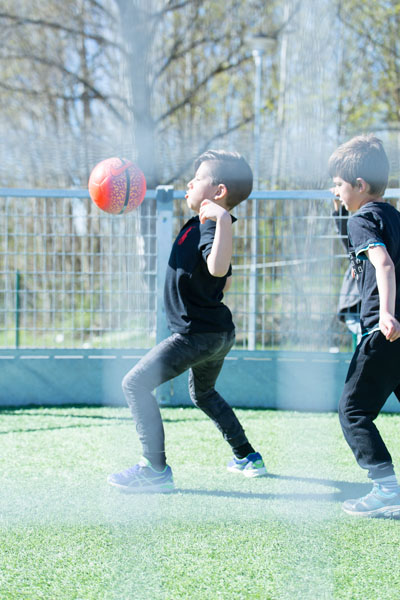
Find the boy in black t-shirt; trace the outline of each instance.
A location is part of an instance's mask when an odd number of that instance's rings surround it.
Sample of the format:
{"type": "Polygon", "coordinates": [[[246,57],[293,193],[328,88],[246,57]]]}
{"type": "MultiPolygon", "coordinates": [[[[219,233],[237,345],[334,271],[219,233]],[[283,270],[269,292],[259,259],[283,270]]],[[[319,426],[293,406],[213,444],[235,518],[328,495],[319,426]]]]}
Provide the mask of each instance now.
{"type": "Polygon", "coordinates": [[[235,153],[209,150],[200,156],[195,163],[196,175],[187,185],[186,202],[197,215],[184,224],[173,245],[166,274],[164,293],[166,316],[172,335],[148,352],[124,378],[122,386],[142,445],[143,456],[138,464],[108,477],[108,483],[128,492],[168,492],[174,489],[172,472],[166,461],[163,426],[160,411],[151,390],[189,369],[189,391],[192,402],[210,417],[232,449],[234,455],[227,469],[251,477],[263,476],[266,471],[261,455],[252,447],[232,409],[214,388],[225,358],[234,343],[235,335],[230,309],[222,302],[224,292],[229,288],[231,280],[232,228],[233,218],[229,211],[248,197],[252,188],[252,172],[244,158],[235,153]]]}
{"type": "Polygon", "coordinates": [[[329,170],[335,185],[335,193],[348,211],[356,213],[348,219],[349,253],[354,275],[357,280],[361,297],[361,309],[360,318],[362,338],[357,347],[350,365],[339,407],[339,417],[345,438],[352,450],[359,465],[368,471],[368,476],[374,481],[372,491],[365,497],[344,502],[343,508],[348,514],[370,517],[400,517],[400,489],[389,452],[384,443],[374,422],[388,397],[394,391],[399,398],[400,383],[400,213],[382,198],[388,181],[389,163],[381,141],[372,135],[355,137],[338,148],[329,159],[329,170]]]}

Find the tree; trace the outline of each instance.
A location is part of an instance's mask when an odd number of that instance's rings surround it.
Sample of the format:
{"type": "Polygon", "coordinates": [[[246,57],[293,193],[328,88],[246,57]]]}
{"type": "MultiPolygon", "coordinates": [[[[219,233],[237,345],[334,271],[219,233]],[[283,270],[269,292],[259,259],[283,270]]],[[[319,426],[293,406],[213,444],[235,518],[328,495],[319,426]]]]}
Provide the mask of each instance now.
{"type": "MultiPolygon", "coordinates": [[[[137,0],[117,0],[129,62],[134,130],[139,162],[143,167],[150,184],[176,182],[192,162],[194,157],[217,140],[221,143],[235,132],[246,127],[252,120],[252,66],[250,50],[244,43],[245,34],[272,13],[273,3],[248,2],[245,6],[236,0],[223,4],[212,0],[161,1],[153,0],[145,4],[137,0]],[[156,163],[154,150],[160,149],[156,163]],[[227,89],[231,95],[227,99],[227,89]]],[[[270,26],[271,37],[277,32],[270,26]]]]}
{"type": "Polygon", "coordinates": [[[351,0],[337,0],[336,4],[337,18],[340,28],[341,41],[338,55],[339,71],[338,112],[340,116],[337,127],[337,135],[339,140],[364,131],[374,131],[383,138],[391,161],[391,187],[398,187],[400,173],[398,156],[400,148],[400,50],[398,34],[400,23],[400,8],[397,0],[376,0],[372,5],[351,0]]]}
{"type": "Polygon", "coordinates": [[[9,5],[0,12],[3,41],[0,52],[2,74],[0,85],[2,91],[0,103],[3,127],[7,134],[6,142],[13,170],[4,171],[10,178],[4,184],[13,185],[21,176],[14,166],[20,164],[25,178],[25,185],[67,186],[80,184],[87,179],[95,147],[116,146],[115,141],[126,127],[129,113],[123,86],[118,94],[119,68],[112,70],[113,63],[120,64],[121,49],[112,37],[112,25],[117,26],[116,15],[94,0],[83,0],[78,3],[70,0],[64,3],[47,0],[41,3],[21,2],[17,15],[9,5]],[[111,32],[110,38],[104,35],[103,31],[111,32]]]}
{"type": "MultiPolygon", "coordinates": [[[[78,185],[86,182],[91,166],[100,159],[113,154],[126,154],[139,162],[145,172],[149,187],[162,183],[182,184],[195,156],[211,145],[238,147],[250,160],[252,155],[253,88],[254,80],[251,52],[245,41],[249,35],[261,32],[277,40],[287,24],[282,17],[278,1],[249,0],[245,3],[235,0],[223,4],[215,0],[150,0],[146,3],[136,0],[70,0],[61,4],[52,0],[34,4],[21,0],[17,14],[8,6],[0,12],[5,42],[1,50],[4,68],[2,81],[4,122],[20,135],[6,138],[17,154],[24,147],[24,172],[31,174],[31,185],[78,185]]],[[[265,90],[264,112],[273,123],[276,74],[273,65],[265,90]]]]}
{"type": "Polygon", "coordinates": [[[133,158],[144,168],[150,187],[166,182],[182,188],[192,166],[193,158],[210,145],[236,148],[253,160],[253,117],[254,67],[246,38],[260,32],[277,40],[276,46],[265,58],[262,111],[261,162],[261,182],[264,186],[297,187],[324,185],[321,175],[328,151],[348,132],[368,128],[396,127],[399,120],[399,50],[397,37],[399,14],[396,0],[377,0],[372,7],[350,0],[316,3],[312,0],[229,0],[223,3],[216,0],[78,0],[9,3],[0,0],[1,45],[0,50],[0,123],[2,127],[0,173],[4,185],[84,186],[94,163],[115,153],[133,158]],[[355,82],[355,63],[357,67],[357,86],[355,82]]]}

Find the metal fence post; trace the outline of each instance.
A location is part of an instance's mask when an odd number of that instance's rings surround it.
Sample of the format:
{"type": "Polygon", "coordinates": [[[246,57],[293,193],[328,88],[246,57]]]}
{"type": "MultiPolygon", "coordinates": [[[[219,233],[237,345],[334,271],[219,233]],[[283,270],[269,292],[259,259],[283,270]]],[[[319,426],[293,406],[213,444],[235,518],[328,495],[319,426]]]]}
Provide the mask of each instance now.
{"type": "MultiPolygon", "coordinates": [[[[173,232],[173,186],[158,186],[156,190],[156,201],[157,221],[156,232],[157,236],[156,241],[156,261],[157,305],[156,336],[156,342],[159,343],[170,334],[166,321],[163,295],[165,275],[168,263],[172,240],[173,232]]],[[[171,394],[171,382],[166,382],[158,387],[156,393],[157,401],[161,404],[168,404],[171,394]]]]}
{"type": "Polygon", "coordinates": [[[20,315],[21,311],[20,304],[20,273],[17,269],[15,280],[15,347],[19,349],[20,341],[20,315]]]}
{"type": "Polygon", "coordinates": [[[248,350],[256,350],[257,311],[257,279],[258,241],[258,198],[253,198],[253,204],[251,228],[251,256],[249,280],[249,311],[248,334],[248,350]]]}

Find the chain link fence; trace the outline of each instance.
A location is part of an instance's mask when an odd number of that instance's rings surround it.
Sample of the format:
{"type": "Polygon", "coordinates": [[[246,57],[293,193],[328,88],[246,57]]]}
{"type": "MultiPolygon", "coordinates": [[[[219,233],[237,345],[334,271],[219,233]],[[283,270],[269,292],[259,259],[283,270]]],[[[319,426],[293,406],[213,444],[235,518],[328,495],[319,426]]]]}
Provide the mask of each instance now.
{"type": "MultiPolygon", "coordinates": [[[[0,348],[150,348],[157,339],[157,321],[164,275],[161,266],[166,256],[158,257],[157,220],[162,202],[157,191],[149,191],[139,210],[124,216],[102,214],[90,200],[85,190],[22,190],[2,189],[0,193],[0,348]]],[[[353,337],[337,316],[338,294],[348,261],[332,217],[332,200],[329,192],[303,191],[256,192],[233,211],[238,220],[234,226],[233,284],[225,300],[232,310],[237,332],[236,350],[350,351],[353,344],[353,337]]],[[[171,217],[172,233],[176,234],[188,215],[183,192],[174,190],[171,217]]],[[[396,205],[400,190],[388,190],[387,197],[396,205]]],[[[162,241],[169,247],[173,239],[162,241]]]]}

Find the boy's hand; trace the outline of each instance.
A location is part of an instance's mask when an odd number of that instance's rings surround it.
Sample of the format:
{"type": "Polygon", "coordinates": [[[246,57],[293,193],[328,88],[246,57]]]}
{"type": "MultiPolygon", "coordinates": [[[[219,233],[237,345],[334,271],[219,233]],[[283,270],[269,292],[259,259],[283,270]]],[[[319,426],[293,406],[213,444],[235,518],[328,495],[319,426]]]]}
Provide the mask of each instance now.
{"type": "Polygon", "coordinates": [[[336,194],[335,191],[335,187],[331,187],[329,191],[334,195],[333,201],[334,209],[336,212],[340,212],[341,203],[339,198],[336,194]]]}
{"type": "Polygon", "coordinates": [[[215,221],[222,218],[228,217],[230,218],[228,211],[218,204],[207,199],[203,200],[200,206],[199,218],[201,223],[204,224],[207,219],[215,221]]]}
{"type": "Polygon", "coordinates": [[[380,315],[379,326],[382,333],[388,341],[392,342],[400,338],[400,322],[394,317],[388,313],[381,313],[380,315]]]}

